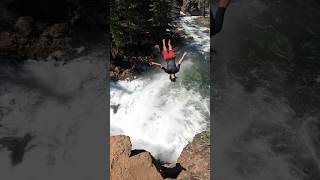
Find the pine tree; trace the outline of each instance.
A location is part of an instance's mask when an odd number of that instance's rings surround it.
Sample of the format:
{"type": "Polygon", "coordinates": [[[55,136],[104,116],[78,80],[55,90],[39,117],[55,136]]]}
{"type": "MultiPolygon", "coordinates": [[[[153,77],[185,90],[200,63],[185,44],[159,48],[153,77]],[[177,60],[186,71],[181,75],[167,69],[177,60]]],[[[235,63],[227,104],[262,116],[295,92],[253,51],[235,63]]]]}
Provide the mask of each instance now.
{"type": "Polygon", "coordinates": [[[112,44],[114,48],[121,49],[130,48],[141,45],[148,39],[152,41],[158,41],[163,34],[169,26],[169,25],[179,14],[178,6],[176,1],[164,0],[147,0],[143,1],[133,0],[111,0],[111,26],[112,44]]]}

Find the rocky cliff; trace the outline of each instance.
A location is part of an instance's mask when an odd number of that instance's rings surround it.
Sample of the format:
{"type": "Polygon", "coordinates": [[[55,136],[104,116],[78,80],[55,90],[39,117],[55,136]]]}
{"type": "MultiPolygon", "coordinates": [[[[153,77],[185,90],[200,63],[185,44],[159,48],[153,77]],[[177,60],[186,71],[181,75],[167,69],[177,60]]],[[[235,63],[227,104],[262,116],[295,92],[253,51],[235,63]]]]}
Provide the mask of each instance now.
{"type": "Polygon", "coordinates": [[[181,172],[177,178],[178,180],[193,179],[199,179],[203,180],[210,179],[210,147],[209,132],[203,132],[201,133],[196,135],[191,143],[188,144],[183,150],[180,156],[177,161],[177,162],[181,164],[181,166],[186,169],[185,170],[181,172]]]}
{"type": "Polygon", "coordinates": [[[121,135],[117,136],[112,136],[110,142],[110,164],[111,180],[145,180],[178,179],[182,180],[187,179],[200,179],[205,180],[210,179],[210,153],[209,132],[202,132],[194,137],[193,141],[186,146],[175,164],[171,164],[161,163],[154,158],[150,153],[144,150],[132,150],[132,147],[130,137],[121,135]]]}

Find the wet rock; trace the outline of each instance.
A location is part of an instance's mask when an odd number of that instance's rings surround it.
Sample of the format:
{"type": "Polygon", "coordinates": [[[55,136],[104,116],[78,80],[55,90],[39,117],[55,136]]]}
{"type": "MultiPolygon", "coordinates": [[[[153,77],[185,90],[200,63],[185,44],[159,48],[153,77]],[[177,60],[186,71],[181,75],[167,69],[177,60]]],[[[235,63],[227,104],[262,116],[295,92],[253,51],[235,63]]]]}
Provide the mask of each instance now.
{"type": "Polygon", "coordinates": [[[190,179],[194,179],[209,180],[210,178],[210,137],[209,132],[205,131],[201,133],[196,135],[191,143],[186,146],[183,150],[177,161],[185,170],[182,171],[177,178],[179,180],[190,179]]]}
{"type": "Polygon", "coordinates": [[[116,104],[118,105],[110,105],[110,106],[113,110],[114,115],[116,113],[117,113],[118,110],[120,106],[120,104],[116,104]]]}
{"type": "Polygon", "coordinates": [[[185,38],[189,41],[191,41],[195,39],[192,37],[189,37],[185,38]]]}
{"type": "Polygon", "coordinates": [[[161,50],[159,45],[156,45],[152,47],[152,56],[156,56],[157,54],[161,53],[161,50]]]}
{"type": "Polygon", "coordinates": [[[34,21],[31,17],[27,16],[21,16],[23,17],[19,17],[14,27],[16,32],[20,34],[18,35],[27,36],[31,34],[31,33],[34,29],[35,22],[34,21]]]}
{"type": "MultiPolygon", "coordinates": [[[[0,56],[16,57],[20,59],[24,59],[28,58],[39,59],[47,58],[48,55],[58,50],[62,50],[69,51],[70,46],[91,45],[93,41],[105,42],[105,31],[100,28],[91,28],[94,27],[103,27],[109,23],[105,19],[105,7],[101,5],[105,2],[101,0],[91,1],[86,1],[72,0],[68,1],[62,0],[49,0],[45,1],[33,0],[28,1],[18,0],[4,0],[0,2],[0,19],[1,23],[0,28],[0,56]]],[[[83,52],[80,48],[78,52],[83,52]]]]}
{"type": "Polygon", "coordinates": [[[51,36],[53,38],[61,38],[65,36],[66,36],[67,32],[67,25],[65,23],[61,23],[59,24],[55,24],[51,26],[47,29],[48,30],[44,32],[44,35],[51,36]]]}
{"type": "Polygon", "coordinates": [[[16,40],[15,36],[8,32],[0,32],[0,52],[9,51],[14,51],[17,47],[16,40]]]}
{"type": "Polygon", "coordinates": [[[116,180],[124,180],[128,179],[137,180],[161,180],[163,179],[156,167],[153,163],[153,159],[149,152],[142,151],[140,152],[132,153],[131,149],[132,147],[130,139],[128,136],[118,135],[120,136],[112,136],[110,142],[111,151],[110,158],[110,163],[111,179],[116,180]]]}
{"type": "Polygon", "coordinates": [[[121,58],[112,60],[110,66],[110,75],[109,73],[110,80],[131,80],[136,78],[134,76],[140,73],[146,72],[150,66],[149,63],[150,59],[152,59],[152,56],[122,56],[121,58]]]}
{"type": "Polygon", "coordinates": [[[7,54],[11,53],[22,57],[37,58],[43,58],[48,56],[54,52],[61,50],[67,51],[69,49],[69,45],[70,39],[67,37],[68,33],[66,24],[65,23],[49,25],[43,29],[37,26],[32,18],[27,16],[23,16],[18,18],[16,22],[14,27],[14,31],[6,31],[0,32],[0,54],[7,54]]]}

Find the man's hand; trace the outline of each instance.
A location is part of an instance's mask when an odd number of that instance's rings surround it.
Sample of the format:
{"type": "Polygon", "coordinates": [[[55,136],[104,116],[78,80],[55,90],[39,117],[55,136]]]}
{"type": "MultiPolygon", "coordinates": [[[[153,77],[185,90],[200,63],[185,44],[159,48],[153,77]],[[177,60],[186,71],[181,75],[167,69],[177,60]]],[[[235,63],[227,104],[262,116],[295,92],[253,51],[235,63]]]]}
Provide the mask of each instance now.
{"type": "Polygon", "coordinates": [[[150,61],[149,64],[151,65],[155,65],[161,68],[163,67],[162,64],[161,64],[154,62],[150,61]]]}
{"type": "Polygon", "coordinates": [[[158,64],[152,61],[155,59],[150,59],[149,61],[149,65],[151,65],[151,66],[156,64],[158,64]]]}

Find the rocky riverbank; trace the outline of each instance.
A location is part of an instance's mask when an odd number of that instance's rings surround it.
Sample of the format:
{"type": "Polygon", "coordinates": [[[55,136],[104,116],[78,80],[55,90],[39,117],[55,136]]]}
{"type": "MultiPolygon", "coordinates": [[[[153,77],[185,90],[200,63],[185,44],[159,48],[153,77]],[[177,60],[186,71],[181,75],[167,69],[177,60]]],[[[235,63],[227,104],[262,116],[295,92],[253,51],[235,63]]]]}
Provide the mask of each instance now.
{"type": "Polygon", "coordinates": [[[130,137],[121,135],[111,137],[110,144],[110,165],[111,179],[118,180],[132,179],[147,180],[178,179],[178,180],[195,178],[205,180],[210,178],[210,140],[209,132],[205,131],[196,135],[191,143],[190,143],[184,148],[175,164],[164,163],[160,163],[160,161],[155,159],[150,153],[144,150],[132,150],[132,145],[130,139],[130,137]]]}
{"type": "Polygon", "coordinates": [[[52,58],[58,60],[63,60],[70,59],[87,49],[92,45],[105,44],[107,37],[104,27],[108,24],[105,8],[108,8],[102,5],[104,1],[87,2],[76,0],[71,0],[67,1],[63,0],[49,0],[45,2],[37,0],[24,1],[20,0],[5,0],[0,2],[0,18],[1,22],[0,29],[0,57],[11,59],[41,59],[52,58]]]}
{"type": "Polygon", "coordinates": [[[10,32],[9,30],[0,32],[0,51],[2,55],[9,56],[14,53],[17,56],[28,58],[43,58],[49,55],[54,52],[61,51],[59,52],[70,50],[70,44],[69,46],[70,38],[66,35],[68,35],[68,28],[67,24],[63,23],[57,23],[50,25],[43,25],[35,22],[33,18],[29,16],[23,16],[18,18],[14,25],[14,29],[10,32]]]}

